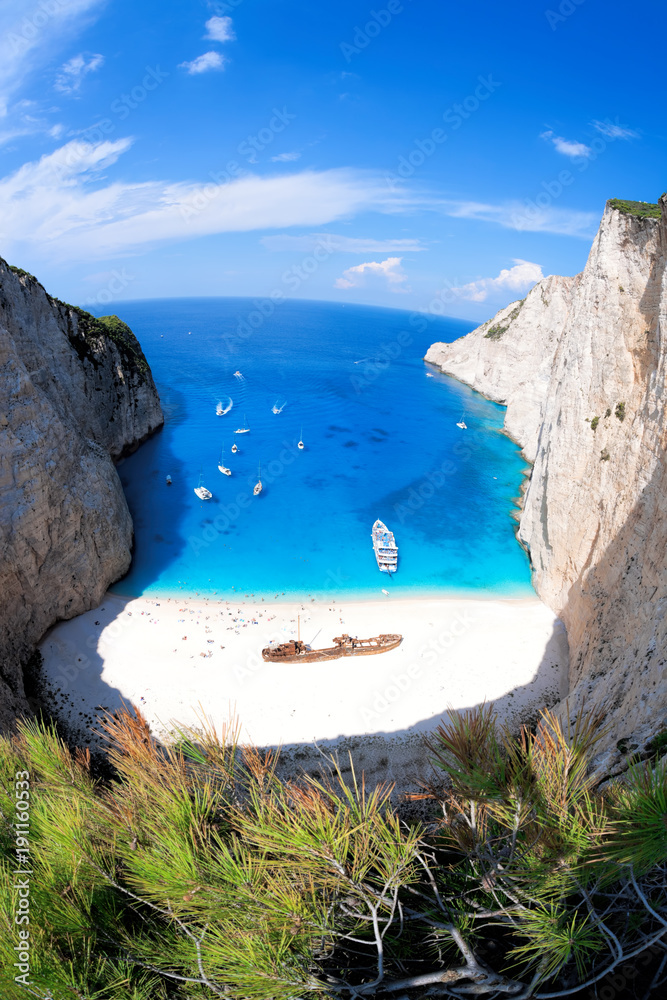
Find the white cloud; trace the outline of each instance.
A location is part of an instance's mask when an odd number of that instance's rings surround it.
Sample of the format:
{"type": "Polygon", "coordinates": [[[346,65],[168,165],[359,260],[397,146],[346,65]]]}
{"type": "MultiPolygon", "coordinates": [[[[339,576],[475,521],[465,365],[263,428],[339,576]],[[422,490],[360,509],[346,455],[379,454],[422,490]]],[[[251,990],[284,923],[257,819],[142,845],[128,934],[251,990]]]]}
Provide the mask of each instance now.
{"type": "MultiPolygon", "coordinates": [[[[544,207],[538,206],[535,198],[523,202],[508,202],[497,204],[492,204],[469,201],[447,202],[441,203],[441,209],[449,216],[495,223],[503,227],[521,231],[546,232],[590,240],[595,234],[599,220],[599,213],[585,212],[555,207],[549,204],[544,207]]],[[[544,193],[538,192],[536,198],[544,193]]]]}
{"type": "Polygon", "coordinates": [[[281,153],[271,157],[271,161],[276,162],[290,162],[298,160],[301,156],[301,152],[297,151],[293,151],[291,152],[287,152],[281,153]]]}
{"type": "Polygon", "coordinates": [[[80,88],[84,78],[87,74],[101,68],[104,62],[104,57],[100,54],[93,54],[88,58],[83,54],[79,54],[66,62],[57,75],[54,86],[56,90],[69,95],[77,92],[80,88]]]}
{"type": "Polygon", "coordinates": [[[109,182],[99,174],[114,163],[131,146],[131,138],[94,144],[76,140],[0,179],[0,216],[4,247],[27,245],[40,254],[65,260],[79,260],[137,252],[140,248],[166,241],[184,240],[217,233],[322,226],[368,210],[388,211],[396,209],[396,197],[389,199],[382,178],[366,172],[347,170],[310,171],[259,177],[251,174],[222,184],[174,183],[155,180],[141,183],[109,182]]]}
{"type": "Polygon", "coordinates": [[[28,75],[52,58],[61,47],[69,43],[71,39],[105,4],[107,0],[69,0],[65,3],[57,2],[30,5],[5,3],[0,5],[0,117],[6,113],[12,95],[28,75]]]}
{"type": "Polygon", "coordinates": [[[520,259],[515,258],[513,267],[509,269],[502,269],[496,278],[483,278],[460,287],[452,288],[451,291],[464,299],[477,302],[486,300],[488,296],[507,290],[516,291],[527,290],[544,277],[540,265],[520,259]]]}
{"type": "Polygon", "coordinates": [[[296,236],[284,234],[263,237],[260,242],[268,249],[274,251],[296,251],[310,252],[319,245],[325,245],[339,252],[361,253],[412,252],[422,251],[426,249],[417,239],[398,239],[380,240],[350,237],[327,233],[314,233],[308,235],[296,236]]]}
{"type": "Polygon", "coordinates": [[[206,38],[223,43],[232,40],[236,37],[232,28],[232,21],[231,17],[225,16],[212,16],[205,24],[207,31],[206,38]]]}
{"type": "Polygon", "coordinates": [[[367,276],[376,276],[386,280],[387,284],[392,292],[407,292],[411,289],[406,285],[407,277],[401,267],[402,257],[390,257],[383,261],[363,263],[346,269],[341,277],[336,280],[334,287],[341,289],[347,289],[355,287],[361,287],[365,285],[367,276]]]}
{"type": "Polygon", "coordinates": [[[191,75],[196,75],[213,70],[222,70],[227,61],[220,53],[213,51],[209,51],[191,61],[186,61],[180,64],[178,68],[184,68],[191,75]]]}
{"type": "Polygon", "coordinates": [[[548,130],[540,134],[540,137],[553,144],[557,152],[572,158],[583,156],[588,157],[592,152],[591,148],[583,143],[571,140],[568,140],[554,134],[553,130],[548,130]]]}
{"type": "Polygon", "coordinates": [[[616,122],[594,120],[591,124],[602,134],[611,139],[622,139],[639,138],[639,133],[631,129],[616,122]]]}

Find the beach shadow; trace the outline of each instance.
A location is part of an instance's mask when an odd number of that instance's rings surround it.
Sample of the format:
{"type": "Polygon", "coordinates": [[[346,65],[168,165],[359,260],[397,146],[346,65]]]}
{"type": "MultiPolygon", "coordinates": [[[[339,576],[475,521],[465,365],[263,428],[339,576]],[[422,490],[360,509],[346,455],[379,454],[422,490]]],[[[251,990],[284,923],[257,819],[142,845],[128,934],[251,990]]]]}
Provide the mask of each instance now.
{"type": "Polygon", "coordinates": [[[353,766],[358,778],[363,774],[369,786],[386,782],[396,783],[396,800],[407,793],[418,792],[424,781],[442,782],[442,775],[433,770],[426,739],[453,715],[462,713],[491,703],[499,725],[507,725],[512,732],[518,733],[522,725],[532,726],[539,720],[541,711],[558,705],[567,694],[568,674],[568,643],[566,631],[561,621],[556,619],[534,676],[529,683],[520,686],[493,700],[480,693],[480,701],[451,710],[444,704],[442,710],[403,729],[379,730],[369,734],[343,735],[306,744],[286,744],[282,746],[279,773],[283,778],[291,778],[303,772],[319,777],[332,773],[331,756],[338,760],[343,777],[351,779],[353,766]]]}

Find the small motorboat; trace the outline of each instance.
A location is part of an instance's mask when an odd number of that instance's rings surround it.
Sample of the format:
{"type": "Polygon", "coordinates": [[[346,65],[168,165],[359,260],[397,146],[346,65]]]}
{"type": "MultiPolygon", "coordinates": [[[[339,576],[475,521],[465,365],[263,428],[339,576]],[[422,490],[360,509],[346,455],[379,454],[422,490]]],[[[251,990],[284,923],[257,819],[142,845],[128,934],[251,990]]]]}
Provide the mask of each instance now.
{"type": "Polygon", "coordinates": [[[241,372],[237,370],[238,371],[234,372],[234,377],[238,378],[239,379],[243,379],[244,377],[241,372]]]}
{"type": "Polygon", "coordinates": [[[231,452],[235,454],[239,451],[238,447],[236,443],[235,443],[232,445],[231,452]]]}
{"type": "Polygon", "coordinates": [[[220,416],[224,415],[224,409],[222,403],[223,402],[218,402],[218,403],[216,407],[216,416],[220,416]]]}
{"type": "Polygon", "coordinates": [[[299,450],[304,450],[305,446],[302,437],[302,429],[301,427],[300,438],[297,445],[297,446],[299,450]]]}
{"type": "Polygon", "coordinates": [[[166,478],[166,485],[168,485],[168,486],[172,485],[172,479],[171,475],[167,475],[166,478]]]}

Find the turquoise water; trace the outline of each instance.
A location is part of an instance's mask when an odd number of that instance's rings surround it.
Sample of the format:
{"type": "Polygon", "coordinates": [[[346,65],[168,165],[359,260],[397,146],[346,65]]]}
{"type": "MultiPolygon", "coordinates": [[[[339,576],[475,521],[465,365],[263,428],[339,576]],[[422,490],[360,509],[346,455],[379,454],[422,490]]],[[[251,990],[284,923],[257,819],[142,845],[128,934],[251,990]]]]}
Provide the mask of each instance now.
{"type": "Polygon", "coordinates": [[[165,428],[118,466],[137,532],[131,572],[113,588],[122,594],[186,594],[299,598],[378,597],[382,586],[404,596],[455,594],[525,596],[532,593],[526,556],[516,540],[510,515],[525,464],[514,444],[501,432],[504,410],[444,375],[428,376],[422,357],[431,342],[456,339],[472,327],[457,320],[432,320],[418,333],[408,312],[307,301],[277,304],[270,316],[263,316],[250,299],[192,299],[127,302],[115,308],[137,333],[152,368],[166,416],[165,428]],[[378,572],[370,540],[371,525],[378,516],[394,531],[400,551],[398,573],[390,579],[378,572]],[[214,499],[203,503],[193,493],[201,471],[214,499]],[[217,467],[222,445],[232,477],[222,476],[217,467]],[[260,464],[264,491],[258,499],[251,496],[260,464]],[[227,415],[216,417],[217,402],[225,406],[234,401],[227,415]],[[233,434],[246,418],[250,434],[233,434]],[[271,412],[275,402],[286,403],[280,415],[271,412]],[[468,431],[455,426],[464,411],[468,431]],[[296,449],[302,432],[306,450],[296,449]],[[241,451],[230,453],[235,440],[241,451]]]}

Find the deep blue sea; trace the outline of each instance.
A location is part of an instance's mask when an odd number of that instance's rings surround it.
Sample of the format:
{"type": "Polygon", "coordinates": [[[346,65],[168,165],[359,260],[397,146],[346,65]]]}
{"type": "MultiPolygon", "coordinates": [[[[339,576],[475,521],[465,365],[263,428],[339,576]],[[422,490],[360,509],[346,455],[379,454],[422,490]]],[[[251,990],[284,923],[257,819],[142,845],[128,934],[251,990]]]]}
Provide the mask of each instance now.
{"type": "Polygon", "coordinates": [[[438,340],[453,341],[474,326],[457,320],[431,319],[420,332],[410,314],[395,310],[314,302],[283,302],[265,317],[250,299],[209,299],[156,300],[116,304],[114,310],[135,330],[153,370],[166,418],[164,429],[118,466],[137,532],[131,572],[113,588],[122,594],[186,594],[296,598],[379,597],[383,587],[403,596],[466,594],[470,596],[526,596],[532,593],[527,558],[515,538],[511,513],[525,464],[513,442],[502,432],[504,410],[456,381],[434,372],[421,360],[430,343],[438,340]],[[399,570],[392,578],[378,572],[371,543],[371,525],[379,517],[394,531],[399,548],[399,570]],[[214,499],[203,503],[194,494],[200,472],[214,499]],[[232,477],[222,476],[217,467],[222,446],[232,477]],[[262,495],[251,496],[261,462],[262,495]],[[216,416],[216,405],[233,406],[224,416],[216,416]],[[233,434],[246,421],[251,433],[233,434]],[[455,426],[464,413],[467,431],[455,426]],[[275,403],[284,406],[280,415],[271,411],[275,403]],[[295,447],[302,433],[305,450],[295,447]]]}

